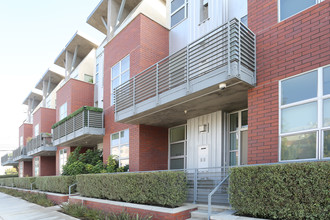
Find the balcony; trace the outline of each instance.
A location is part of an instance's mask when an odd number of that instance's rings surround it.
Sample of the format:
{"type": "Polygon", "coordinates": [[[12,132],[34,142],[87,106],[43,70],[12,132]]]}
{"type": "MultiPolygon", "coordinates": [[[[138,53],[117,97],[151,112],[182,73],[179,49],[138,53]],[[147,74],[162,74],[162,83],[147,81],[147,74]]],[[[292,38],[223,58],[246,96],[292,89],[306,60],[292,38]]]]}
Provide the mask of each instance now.
{"type": "Polygon", "coordinates": [[[30,156],[55,156],[56,154],[57,147],[54,147],[52,143],[52,138],[51,134],[43,133],[32,139],[28,142],[26,147],[27,149],[27,155],[30,156]]]}
{"type": "Polygon", "coordinates": [[[84,106],[71,114],[65,118],[53,125],[53,145],[56,146],[60,145],[69,146],[94,146],[98,144],[103,142],[103,137],[105,132],[103,118],[103,110],[99,108],[84,106]]]}
{"type": "Polygon", "coordinates": [[[13,159],[13,154],[7,154],[1,157],[1,166],[14,166],[18,164],[18,162],[15,162],[13,159]]]}
{"type": "Polygon", "coordinates": [[[32,156],[28,156],[27,153],[27,148],[25,147],[18,147],[17,149],[13,151],[13,161],[17,161],[15,162],[22,161],[31,161],[33,157],[32,156]]]}
{"type": "Polygon", "coordinates": [[[172,55],[158,62],[115,89],[115,120],[118,122],[134,124],[144,124],[162,126],[169,126],[182,123],[189,117],[194,117],[219,110],[224,110],[228,111],[242,107],[247,107],[247,90],[255,85],[256,81],[256,65],[255,54],[256,50],[255,35],[237,19],[234,19],[229,22],[219,27],[172,55]],[[222,91],[218,88],[220,83],[226,83],[226,89],[222,91]]]}

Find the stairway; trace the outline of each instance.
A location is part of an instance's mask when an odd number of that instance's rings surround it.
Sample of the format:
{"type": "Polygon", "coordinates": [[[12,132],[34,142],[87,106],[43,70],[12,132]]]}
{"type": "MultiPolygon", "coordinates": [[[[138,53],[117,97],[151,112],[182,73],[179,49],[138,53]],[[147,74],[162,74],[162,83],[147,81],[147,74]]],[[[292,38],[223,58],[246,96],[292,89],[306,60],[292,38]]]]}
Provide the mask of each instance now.
{"type": "MultiPolygon", "coordinates": [[[[207,220],[208,218],[208,206],[206,205],[198,205],[198,210],[191,212],[191,218],[187,219],[190,220],[207,220]]],[[[225,211],[230,210],[230,207],[228,206],[226,206],[212,205],[212,215],[215,215],[225,211]]]]}

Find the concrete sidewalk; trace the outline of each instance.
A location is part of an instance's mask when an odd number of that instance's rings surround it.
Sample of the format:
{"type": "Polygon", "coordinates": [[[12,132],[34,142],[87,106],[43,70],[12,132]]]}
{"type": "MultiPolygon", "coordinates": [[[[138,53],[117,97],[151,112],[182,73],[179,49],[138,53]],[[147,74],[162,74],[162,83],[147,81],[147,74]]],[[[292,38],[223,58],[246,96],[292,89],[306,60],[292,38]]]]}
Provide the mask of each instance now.
{"type": "Polygon", "coordinates": [[[77,219],[59,212],[56,210],[59,210],[58,206],[50,207],[46,208],[26,201],[15,197],[13,197],[3,193],[0,193],[0,220],[43,220],[41,219],[50,220],[72,220],[77,219]]]}

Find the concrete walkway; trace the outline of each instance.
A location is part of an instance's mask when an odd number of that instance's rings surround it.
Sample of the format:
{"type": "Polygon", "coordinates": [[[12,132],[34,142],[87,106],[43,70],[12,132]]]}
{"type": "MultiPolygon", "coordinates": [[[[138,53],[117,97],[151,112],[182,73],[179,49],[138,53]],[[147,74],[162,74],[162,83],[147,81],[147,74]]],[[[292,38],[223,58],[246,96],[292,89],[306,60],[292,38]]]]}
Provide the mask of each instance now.
{"type": "Polygon", "coordinates": [[[70,220],[77,219],[56,211],[60,209],[58,206],[50,207],[46,208],[26,201],[15,197],[13,197],[3,193],[0,193],[0,220],[70,220]]]}

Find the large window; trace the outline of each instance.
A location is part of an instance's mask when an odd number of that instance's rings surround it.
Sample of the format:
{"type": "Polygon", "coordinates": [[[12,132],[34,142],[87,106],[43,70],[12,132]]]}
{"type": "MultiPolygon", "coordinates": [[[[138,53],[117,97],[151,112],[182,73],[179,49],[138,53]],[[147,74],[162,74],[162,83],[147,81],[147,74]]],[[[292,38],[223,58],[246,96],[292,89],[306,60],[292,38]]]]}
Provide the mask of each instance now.
{"type": "Polygon", "coordinates": [[[188,5],[188,0],[172,0],[171,3],[171,27],[173,27],[177,24],[183,20],[188,17],[188,10],[187,3],[188,5]]]}
{"type": "Polygon", "coordinates": [[[185,169],[186,167],[187,150],[186,149],[186,125],[184,125],[175,127],[169,129],[169,168],[172,169],[185,169]]]}
{"type": "Polygon", "coordinates": [[[128,55],[111,68],[111,105],[115,104],[114,103],[114,92],[115,88],[122,84],[126,82],[130,79],[130,56],[128,55]]]}
{"type": "Polygon", "coordinates": [[[284,80],[280,81],[280,161],[284,161],[310,159],[321,159],[330,157],[330,71],[330,67],[328,66],[284,80]]]}
{"type": "Polygon", "coordinates": [[[35,157],[34,160],[34,176],[39,176],[39,157],[35,157]]]}
{"type": "Polygon", "coordinates": [[[67,162],[67,149],[61,149],[59,152],[59,167],[60,173],[61,175],[63,171],[63,167],[67,162]]]}
{"type": "Polygon", "coordinates": [[[118,158],[119,162],[119,166],[122,167],[129,165],[129,131],[128,129],[112,134],[111,137],[111,155],[115,156],[118,158]]]}
{"type": "Polygon", "coordinates": [[[59,114],[59,120],[61,120],[67,116],[67,102],[65,103],[61,106],[60,105],[59,114]]]}
{"type": "Polygon", "coordinates": [[[20,162],[19,163],[19,177],[23,177],[23,163],[25,162],[22,161],[20,162]]]}
{"type": "Polygon", "coordinates": [[[298,13],[324,0],[279,0],[279,5],[278,5],[280,10],[279,11],[279,21],[281,21],[298,13]]]}
{"type": "Polygon", "coordinates": [[[20,145],[18,146],[22,147],[23,145],[23,136],[20,136],[20,145]]]}

